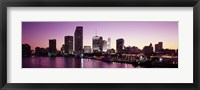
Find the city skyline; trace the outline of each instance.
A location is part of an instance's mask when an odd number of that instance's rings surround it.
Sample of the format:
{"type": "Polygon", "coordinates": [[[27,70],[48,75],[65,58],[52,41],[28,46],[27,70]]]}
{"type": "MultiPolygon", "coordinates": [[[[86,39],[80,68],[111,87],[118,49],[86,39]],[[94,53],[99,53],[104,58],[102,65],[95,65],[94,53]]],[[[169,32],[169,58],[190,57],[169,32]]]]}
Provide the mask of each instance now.
{"type": "Polygon", "coordinates": [[[120,38],[124,38],[124,46],[136,46],[140,49],[141,49],[145,46],[147,46],[151,43],[154,45],[158,43],[159,42],[164,42],[163,47],[165,48],[174,49],[178,49],[178,22],[22,22],[22,43],[24,44],[26,43],[30,45],[32,50],[35,50],[36,47],[42,47],[47,48],[49,43],[49,39],[56,39],[57,44],[56,46],[57,50],[60,50],[62,46],[65,42],[64,41],[64,37],[67,36],[74,36],[75,30],[77,26],[83,26],[83,45],[82,49],[85,46],[92,46],[92,39],[95,35],[104,37],[103,38],[103,40],[107,40],[110,36],[111,40],[111,48],[114,48],[116,51],[116,40],[120,38]],[[117,32],[114,34],[112,33],[117,32]]]}

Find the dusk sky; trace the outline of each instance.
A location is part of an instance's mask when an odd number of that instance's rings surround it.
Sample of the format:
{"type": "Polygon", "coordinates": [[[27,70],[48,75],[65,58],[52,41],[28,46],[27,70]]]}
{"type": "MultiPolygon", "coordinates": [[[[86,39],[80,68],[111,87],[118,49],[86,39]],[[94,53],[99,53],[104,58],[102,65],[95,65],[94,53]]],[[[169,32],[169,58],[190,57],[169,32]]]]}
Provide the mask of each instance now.
{"type": "Polygon", "coordinates": [[[159,42],[163,42],[163,47],[165,48],[174,49],[178,49],[178,22],[176,21],[168,22],[170,21],[156,21],[152,22],[148,21],[127,21],[121,22],[123,21],[115,22],[117,21],[109,22],[108,21],[102,22],[97,21],[95,22],[22,22],[22,43],[24,44],[26,43],[30,45],[32,50],[35,50],[35,47],[42,47],[47,48],[49,43],[49,39],[56,39],[57,45],[57,50],[60,50],[61,47],[64,42],[64,36],[70,35],[73,36],[76,28],[76,26],[83,26],[83,46],[91,46],[92,48],[92,37],[96,35],[96,30],[97,32],[97,36],[102,36],[104,40],[107,40],[109,36],[111,39],[111,48],[116,48],[116,39],[121,38],[123,38],[125,42],[125,46],[136,46],[141,49],[145,46],[149,45],[152,42],[153,46],[159,42]]]}

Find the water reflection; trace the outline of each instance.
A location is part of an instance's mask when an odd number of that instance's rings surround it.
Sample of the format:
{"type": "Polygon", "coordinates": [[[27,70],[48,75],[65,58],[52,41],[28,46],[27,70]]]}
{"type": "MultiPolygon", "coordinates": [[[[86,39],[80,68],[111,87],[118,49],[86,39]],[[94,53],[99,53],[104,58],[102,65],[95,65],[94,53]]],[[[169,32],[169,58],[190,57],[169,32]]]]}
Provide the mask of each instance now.
{"type": "Polygon", "coordinates": [[[113,62],[109,63],[107,62],[103,62],[99,60],[85,59],[79,59],[71,57],[23,57],[22,64],[22,68],[133,68],[135,67],[131,64],[121,63],[113,62]]]}

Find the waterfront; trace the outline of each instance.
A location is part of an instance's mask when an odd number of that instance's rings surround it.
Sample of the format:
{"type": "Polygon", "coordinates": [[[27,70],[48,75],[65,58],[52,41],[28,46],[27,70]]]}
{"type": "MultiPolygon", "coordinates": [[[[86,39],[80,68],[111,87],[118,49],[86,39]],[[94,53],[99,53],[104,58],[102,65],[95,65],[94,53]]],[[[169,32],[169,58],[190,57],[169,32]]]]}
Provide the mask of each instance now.
{"type": "Polygon", "coordinates": [[[22,68],[139,68],[140,66],[135,67],[133,64],[124,63],[114,62],[104,62],[99,60],[87,59],[79,59],[72,57],[23,57],[22,62],[22,68]]]}
{"type": "Polygon", "coordinates": [[[22,25],[22,68],[140,68],[138,67],[147,68],[178,68],[178,30],[178,22],[23,22],[22,25]],[[100,29],[97,35],[97,28],[100,29]],[[142,27],[147,25],[152,27],[142,27]],[[107,28],[100,28],[106,26],[107,28]],[[154,36],[159,36],[157,37],[151,38],[154,36]],[[157,27],[161,25],[163,27],[157,27]],[[168,28],[172,26],[174,28],[168,28]],[[112,31],[115,30],[115,33],[112,31]]]}

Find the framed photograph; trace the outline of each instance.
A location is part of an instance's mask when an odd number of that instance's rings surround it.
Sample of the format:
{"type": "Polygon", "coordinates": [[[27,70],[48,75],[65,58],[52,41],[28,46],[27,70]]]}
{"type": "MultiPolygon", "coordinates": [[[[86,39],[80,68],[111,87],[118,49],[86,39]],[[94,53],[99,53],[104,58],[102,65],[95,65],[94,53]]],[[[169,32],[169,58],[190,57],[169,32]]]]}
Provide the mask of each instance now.
{"type": "Polygon", "coordinates": [[[159,0],[117,0],[113,1],[109,0],[94,1],[90,0],[48,0],[44,1],[36,0],[8,0],[0,2],[1,36],[0,45],[1,55],[0,53],[1,60],[0,61],[1,89],[10,90],[31,90],[35,88],[43,90],[49,88],[57,90],[72,89],[80,90],[81,89],[121,89],[128,90],[132,89],[137,90],[183,90],[199,90],[199,53],[199,13],[200,7],[199,0],[175,0],[171,1],[159,0]]]}

